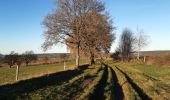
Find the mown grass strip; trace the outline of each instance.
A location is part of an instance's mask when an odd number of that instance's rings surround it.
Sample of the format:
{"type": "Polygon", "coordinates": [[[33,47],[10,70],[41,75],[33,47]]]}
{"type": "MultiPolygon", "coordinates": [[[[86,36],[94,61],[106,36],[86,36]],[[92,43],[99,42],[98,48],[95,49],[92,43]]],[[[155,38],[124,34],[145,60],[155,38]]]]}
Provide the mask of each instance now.
{"type": "Polygon", "coordinates": [[[113,79],[112,72],[110,67],[108,67],[108,76],[106,85],[104,89],[104,94],[105,100],[115,100],[114,94],[113,90],[114,92],[114,84],[113,79]]]}

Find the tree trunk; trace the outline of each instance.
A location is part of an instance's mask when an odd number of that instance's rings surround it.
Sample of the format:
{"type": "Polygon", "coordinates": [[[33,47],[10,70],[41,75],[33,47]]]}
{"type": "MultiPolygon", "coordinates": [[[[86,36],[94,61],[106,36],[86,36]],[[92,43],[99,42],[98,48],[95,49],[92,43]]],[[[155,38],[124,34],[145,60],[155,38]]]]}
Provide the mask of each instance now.
{"type": "Polygon", "coordinates": [[[78,42],[77,44],[77,48],[76,61],[76,67],[78,68],[79,67],[80,57],[80,49],[79,51],[80,47],[80,42],[78,42]]]}
{"type": "Polygon", "coordinates": [[[28,66],[28,62],[27,61],[26,66],[28,66]]]}
{"type": "Polygon", "coordinates": [[[91,55],[90,59],[90,63],[91,65],[95,64],[94,57],[94,55],[91,55]]]}
{"type": "Polygon", "coordinates": [[[144,56],[144,64],[146,61],[146,56],[144,56]]]}
{"type": "Polygon", "coordinates": [[[138,50],[138,54],[137,59],[140,60],[140,50],[138,50]]]}

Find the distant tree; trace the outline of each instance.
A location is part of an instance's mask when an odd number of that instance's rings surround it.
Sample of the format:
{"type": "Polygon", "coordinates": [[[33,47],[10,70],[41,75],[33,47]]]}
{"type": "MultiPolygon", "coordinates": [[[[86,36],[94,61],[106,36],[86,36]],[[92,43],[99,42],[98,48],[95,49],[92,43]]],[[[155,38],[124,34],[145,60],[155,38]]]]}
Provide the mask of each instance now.
{"type": "Polygon", "coordinates": [[[32,62],[32,61],[36,61],[38,57],[37,58],[37,54],[36,56],[33,51],[27,51],[22,55],[24,60],[24,61],[27,67],[28,65],[28,64],[32,62]]]}
{"type": "Polygon", "coordinates": [[[120,52],[117,48],[114,53],[111,54],[111,58],[114,60],[120,60],[120,52]]]}
{"type": "Polygon", "coordinates": [[[148,38],[146,34],[145,34],[143,30],[141,30],[138,28],[137,27],[136,40],[136,45],[138,54],[137,57],[138,61],[140,57],[140,53],[141,49],[148,45],[148,38]]]}
{"type": "Polygon", "coordinates": [[[0,56],[0,66],[1,68],[1,64],[4,63],[3,55],[1,53],[0,56]]]}
{"type": "Polygon", "coordinates": [[[19,74],[19,70],[21,66],[21,65],[24,61],[24,59],[23,55],[17,55],[16,58],[16,63],[15,61],[16,67],[16,82],[18,79],[19,74]]]}
{"type": "Polygon", "coordinates": [[[18,53],[15,53],[13,50],[10,54],[5,56],[4,59],[5,62],[8,63],[9,67],[10,65],[10,69],[13,65],[16,65],[16,82],[18,80],[19,70],[19,69],[21,65],[24,61],[24,59],[23,55],[18,55],[18,53]]]}
{"type": "Polygon", "coordinates": [[[51,14],[48,15],[45,19],[43,24],[44,24],[47,30],[46,31],[44,34],[46,40],[45,41],[42,47],[45,49],[43,50],[45,50],[54,45],[60,42],[60,43],[69,44],[67,43],[74,44],[76,48],[76,64],[77,68],[79,66],[80,52],[80,46],[82,42],[86,28],[86,24],[84,23],[88,16],[85,16],[88,14],[93,12],[98,13],[104,13],[105,9],[104,4],[99,0],[56,0],[57,10],[51,14]],[[72,41],[69,41],[68,38],[71,38],[72,41]]]}
{"type": "Polygon", "coordinates": [[[18,53],[13,52],[15,51],[10,51],[12,52],[8,55],[5,55],[4,59],[5,63],[7,63],[10,67],[11,68],[17,61],[18,57],[18,53]]]}
{"type": "Polygon", "coordinates": [[[23,62],[24,64],[24,59],[23,55],[18,55],[16,56],[16,60],[15,64],[20,67],[23,62]]]}
{"type": "Polygon", "coordinates": [[[46,56],[43,58],[44,64],[48,64],[49,58],[50,57],[46,56]]]}
{"type": "Polygon", "coordinates": [[[122,34],[120,38],[119,47],[120,52],[123,62],[125,60],[129,61],[131,53],[133,52],[135,43],[135,38],[133,32],[129,29],[124,29],[122,34]]]}
{"type": "Polygon", "coordinates": [[[61,61],[65,61],[68,57],[67,54],[66,54],[62,53],[64,54],[59,54],[60,59],[61,61]]]}

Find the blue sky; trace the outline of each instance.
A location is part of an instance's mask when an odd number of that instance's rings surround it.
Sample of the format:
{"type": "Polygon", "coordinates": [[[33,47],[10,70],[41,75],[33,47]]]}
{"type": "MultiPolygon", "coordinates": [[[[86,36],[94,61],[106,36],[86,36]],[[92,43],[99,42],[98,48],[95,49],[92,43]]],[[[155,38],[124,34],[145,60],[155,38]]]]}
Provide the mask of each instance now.
{"type": "MultiPolygon", "coordinates": [[[[36,53],[42,53],[41,45],[44,40],[42,34],[44,29],[41,23],[46,15],[51,12],[55,9],[54,0],[0,0],[0,53],[7,54],[11,51],[15,51],[21,53],[27,50],[32,50],[36,53]]],[[[150,44],[142,50],[170,50],[170,22],[170,0],[104,0],[106,4],[106,8],[110,14],[110,15],[114,22],[114,25],[117,27],[116,34],[117,39],[113,44],[111,51],[113,51],[117,45],[119,37],[123,29],[127,27],[131,29],[132,31],[136,31],[137,26],[145,31],[145,33],[149,36],[150,44]]],[[[67,52],[66,46],[62,45],[57,45],[54,47],[46,52],[67,52]]]]}

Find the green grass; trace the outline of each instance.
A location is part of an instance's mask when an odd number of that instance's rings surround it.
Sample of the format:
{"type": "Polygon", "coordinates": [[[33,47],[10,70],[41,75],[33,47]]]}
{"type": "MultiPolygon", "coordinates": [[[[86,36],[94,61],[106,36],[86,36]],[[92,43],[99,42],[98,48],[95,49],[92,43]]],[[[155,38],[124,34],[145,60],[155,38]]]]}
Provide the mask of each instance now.
{"type": "MultiPolygon", "coordinates": [[[[89,65],[84,65],[80,67],[79,70],[71,70],[63,71],[55,73],[49,75],[45,75],[40,77],[20,81],[13,84],[8,84],[0,86],[0,99],[5,100],[11,100],[11,98],[20,99],[30,99],[34,97],[38,98],[37,99],[42,97],[42,98],[46,97],[45,98],[49,95],[52,97],[54,96],[49,94],[56,93],[52,91],[57,87],[59,87],[59,91],[62,88],[62,84],[65,84],[65,82],[71,83],[73,82],[68,80],[75,80],[78,78],[76,77],[82,74],[82,73],[86,73],[85,69],[86,70],[88,66],[89,65]],[[42,89],[42,93],[41,91],[42,89]],[[61,85],[61,88],[60,87],[61,85]],[[39,92],[36,92],[37,91],[39,92]]],[[[65,88],[67,88],[67,85],[64,85],[65,88]]],[[[63,96],[65,95],[64,93],[63,96]]],[[[67,92],[66,90],[65,92],[67,92]]],[[[61,93],[62,95],[62,92],[61,93]]]]}
{"type": "Polygon", "coordinates": [[[111,69],[112,68],[108,67],[108,77],[106,85],[104,89],[104,95],[106,100],[114,100],[114,95],[113,91],[114,87],[113,89],[114,85],[114,82],[111,69]]]}
{"type": "Polygon", "coordinates": [[[150,65],[132,65],[131,67],[142,72],[143,73],[144,73],[157,79],[166,82],[164,83],[169,83],[170,85],[170,76],[169,78],[170,74],[170,67],[161,67],[150,65]]]}
{"type": "Polygon", "coordinates": [[[170,77],[169,79],[170,73],[170,68],[168,67],[161,67],[150,65],[139,64],[123,63],[119,63],[119,68],[127,74],[144,92],[144,93],[148,95],[153,99],[161,99],[159,100],[170,98],[170,77]]]}
{"type": "MultiPolygon", "coordinates": [[[[62,63],[48,64],[41,65],[27,66],[29,67],[23,66],[25,67],[21,66],[19,72],[19,80],[23,80],[28,79],[35,77],[37,77],[41,76],[45,74],[55,73],[56,72],[63,71],[64,69],[63,65],[64,67],[63,61],[62,63]]],[[[0,70],[0,85],[1,85],[9,83],[13,83],[15,82],[16,68],[17,67],[11,68],[10,69],[7,65],[7,67],[1,67],[0,70]]],[[[66,62],[66,70],[71,69],[75,67],[75,61],[68,61],[70,62],[66,62]]],[[[84,64],[87,62],[85,62],[81,60],[80,64],[84,64]]]]}
{"type": "Polygon", "coordinates": [[[140,98],[136,91],[132,88],[131,84],[130,84],[122,73],[115,67],[114,66],[116,65],[111,64],[111,65],[117,76],[118,80],[119,83],[123,90],[124,95],[124,99],[127,100],[140,100],[140,98]]]}
{"type": "MultiPolygon", "coordinates": [[[[23,67],[20,69],[20,73],[19,77],[20,81],[15,82],[15,68],[4,67],[0,68],[0,75],[1,75],[0,79],[1,84],[5,84],[5,82],[12,83],[14,84],[0,85],[0,99],[8,99],[8,95],[13,98],[22,100],[23,99],[33,99],[37,100],[42,99],[52,99],[50,100],[57,99],[62,100],[73,99],[71,100],[81,99],[85,100],[92,99],[108,99],[132,100],[139,100],[148,98],[152,98],[154,100],[168,100],[170,97],[170,67],[161,67],[150,65],[146,65],[142,64],[115,62],[111,61],[107,61],[108,65],[102,65],[99,63],[96,64],[87,68],[88,64],[78,70],[71,70],[63,71],[63,63],[50,64],[46,65],[39,65],[35,66],[23,67]],[[80,69],[84,67],[86,69],[80,69]]],[[[74,68],[75,62],[67,62],[68,69],[74,68]]]]}
{"type": "Polygon", "coordinates": [[[30,93],[26,93],[23,95],[18,97],[18,99],[27,99],[25,98],[33,99],[38,99],[36,100],[45,99],[51,100],[55,99],[59,100],[63,100],[71,98],[76,98],[73,96],[77,96],[76,95],[81,93],[82,90],[83,92],[83,85],[85,80],[89,79],[89,78],[92,74],[94,77],[95,71],[97,69],[92,70],[90,69],[86,69],[88,70],[84,70],[84,72],[74,77],[73,78],[68,80],[61,84],[57,84],[50,86],[45,87],[38,90],[34,91],[30,93]],[[23,96],[24,98],[22,98],[23,96]]]}
{"type": "Polygon", "coordinates": [[[93,95],[100,82],[100,80],[101,80],[103,76],[105,71],[104,72],[104,68],[102,68],[98,70],[96,74],[97,75],[94,81],[92,81],[94,82],[90,84],[89,87],[87,87],[84,91],[84,92],[80,97],[79,99],[82,100],[90,100],[90,98],[93,98],[93,95]]]}

